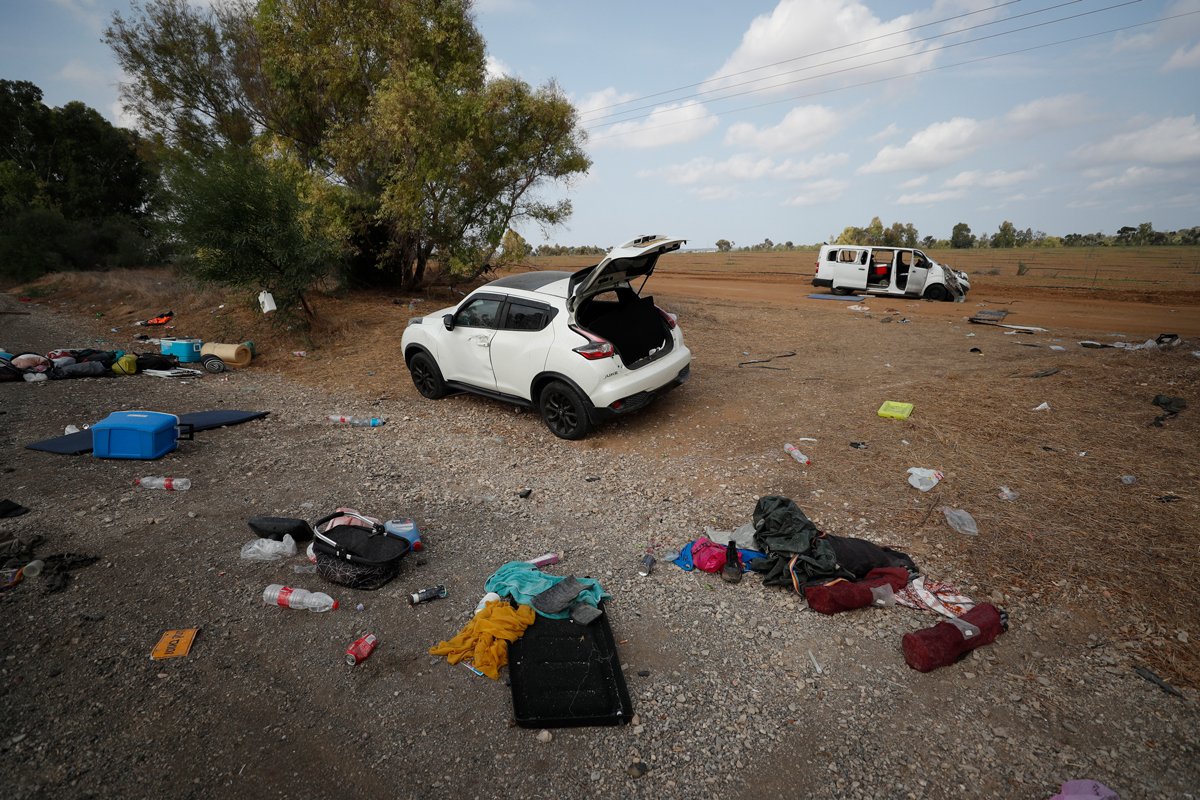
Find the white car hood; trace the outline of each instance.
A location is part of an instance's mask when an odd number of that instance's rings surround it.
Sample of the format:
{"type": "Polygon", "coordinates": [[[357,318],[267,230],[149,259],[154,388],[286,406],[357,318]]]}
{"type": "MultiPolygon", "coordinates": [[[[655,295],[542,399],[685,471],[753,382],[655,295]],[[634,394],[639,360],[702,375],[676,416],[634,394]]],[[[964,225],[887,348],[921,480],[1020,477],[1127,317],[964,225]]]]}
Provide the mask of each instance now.
{"type": "Polygon", "coordinates": [[[662,236],[647,235],[635,239],[611,250],[599,264],[580,270],[570,277],[568,292],[568,309],[573,312],[581,300],[593,295],[613,288],[633,278],[651,275],[654,270],[659,256],[679,249],[687,240],[662,236]]]}

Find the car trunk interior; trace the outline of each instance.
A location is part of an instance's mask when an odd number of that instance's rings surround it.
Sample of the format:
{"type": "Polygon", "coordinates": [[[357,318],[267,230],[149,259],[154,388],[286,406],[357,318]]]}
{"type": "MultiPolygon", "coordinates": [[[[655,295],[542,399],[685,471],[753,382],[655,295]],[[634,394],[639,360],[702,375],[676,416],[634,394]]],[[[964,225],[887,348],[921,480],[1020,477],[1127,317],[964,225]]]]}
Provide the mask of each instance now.
{"type": "Polygon", "coordinates": [[[576,322],[583,328],[611,342],[627,368],[634,369],[644,364],[653,351],[655,356],[666,354],[674,344],[666,322],[655,306],[652,297],[640,297],[631,289],[622,287],[614,291],[604,292],[583,301],[575,313],[576,322]]]}

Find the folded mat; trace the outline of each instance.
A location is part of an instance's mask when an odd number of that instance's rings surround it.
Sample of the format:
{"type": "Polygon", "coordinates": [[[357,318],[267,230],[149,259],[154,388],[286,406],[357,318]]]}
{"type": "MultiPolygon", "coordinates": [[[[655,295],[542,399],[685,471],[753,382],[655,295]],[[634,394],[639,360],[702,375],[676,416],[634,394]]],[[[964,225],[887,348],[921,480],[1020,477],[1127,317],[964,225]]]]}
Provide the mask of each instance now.
{"type": "MultiPolygon", "coordinates": [[[[238,424],[267,416],[270,412],[257,412],[234,410],[213,410],[215,411],[195,412],[179,415],[180,424],[193,426],[194,432],[238,424]]],[[[90,429],[76,433],[60,436],[26,445],[26,449],[38,450],[53,453],[78,455],[92,451],[92,433],[90,429]]]]}

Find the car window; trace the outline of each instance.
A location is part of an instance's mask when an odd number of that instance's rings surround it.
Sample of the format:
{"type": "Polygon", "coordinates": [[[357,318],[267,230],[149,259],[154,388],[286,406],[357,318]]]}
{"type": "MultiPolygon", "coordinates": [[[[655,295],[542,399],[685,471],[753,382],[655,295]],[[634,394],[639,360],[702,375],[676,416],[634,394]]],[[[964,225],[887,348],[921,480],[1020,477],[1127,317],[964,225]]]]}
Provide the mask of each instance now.
{"type": "Polygon", "coordinates": [[[496,328],[498,320],[499,311],[503,301],[499,299],[487,298],[478,298],[468,302],[455,314],[455,325],[469,327],[496,328]]]}
{"type": "Polygon", "coordinates": [[[543,329],[549,321],[547,310],[543,307],[510,300],[504,326],[504,330],[533,331],[538,331],[543,329]]]}

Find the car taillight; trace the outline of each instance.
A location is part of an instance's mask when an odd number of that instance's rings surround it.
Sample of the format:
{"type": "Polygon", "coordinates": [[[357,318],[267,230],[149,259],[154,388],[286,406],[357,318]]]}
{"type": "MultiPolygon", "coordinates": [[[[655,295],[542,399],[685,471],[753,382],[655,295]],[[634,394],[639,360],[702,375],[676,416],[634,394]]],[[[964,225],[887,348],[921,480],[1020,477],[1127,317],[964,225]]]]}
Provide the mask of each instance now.
{"type": "Polygon", "coordinates": [[[819,274],[820,266],[820,261],[818,260],[815,264],[814,275],[815,275],[819,274]]]}
{"type": "Polygon", "coordinates": [[[677,325],[677,315],[667,312],[659,307],[655,306],[656,309],[665,321],[670,329],[675,329],[677,325]]]}
{"type": "Polygon", "coordinates": [[[588,360],[598,360],[615,356],[615,349],[611,342],[582,329],[576,326],[570,326],[572,330],[588,340],[587,344],[574,348],[572,350],[588,360]]]}

